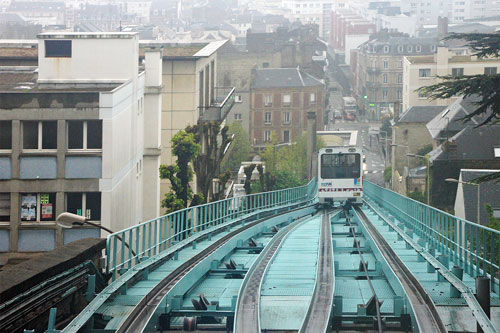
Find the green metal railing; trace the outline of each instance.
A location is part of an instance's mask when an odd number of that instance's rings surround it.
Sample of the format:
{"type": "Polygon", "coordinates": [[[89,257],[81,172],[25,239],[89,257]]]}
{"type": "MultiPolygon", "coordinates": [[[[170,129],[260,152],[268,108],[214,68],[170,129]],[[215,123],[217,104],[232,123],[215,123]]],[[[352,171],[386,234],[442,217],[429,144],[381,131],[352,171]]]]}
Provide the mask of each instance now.
{"type": "Polygon", "coordinates": [[[254,194],[217,201],[177,211],[137,225],[109,235],[106,244],[106,272],[112,274],[114,280],[121,274],[140,262],[140,261],[158,254],[174,245],[202,232],[237,220],[256,212],[272,209],[312,200],[316,195],[316,182],[313,178],[307,185],[288,189],[254,194]]]}
{"type": "Polygon", "coordinates": [[[427,242],[429,246],[446,255],[457,265],[461,266],[465,272],[472,276],[487,275],[491,278],[491,291],[500,294],[499,275],[500,249],[500,232],[496,230],[462,219],[432,207],[366,181],[364,181],[364,192],[370,199],[389,212],[400,221],[405,223],[408,227],[413,228],[416,234],[427,242]]]}

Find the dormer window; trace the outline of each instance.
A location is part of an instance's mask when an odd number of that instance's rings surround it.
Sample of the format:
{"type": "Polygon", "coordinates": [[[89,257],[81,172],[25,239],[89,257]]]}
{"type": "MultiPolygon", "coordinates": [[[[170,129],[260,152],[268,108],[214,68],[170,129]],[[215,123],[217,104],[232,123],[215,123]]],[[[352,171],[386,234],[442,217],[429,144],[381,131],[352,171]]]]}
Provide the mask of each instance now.
{"type": "Polygon", "coordinates": [[[390,48],[389,45],[384,45],[384,53],[389,53],[390,48]]]}
{"type": "Polygon", "coordinates": [[[72,55],[72,44],[71,40],[46,40],[44,41],[45,45],[45,57],[66,57],[70,58],[72,55]]]}
{"type": "Polygon", "coordinates": [[[421,52],[421,45],[416,45],[416,52],[421,52]]]}
{"type": "Polygon", "coordinates": [[[413,52],[413,46],[412,45],[408,45],[407,47],[407,51],[409,52],[413,52]]]}

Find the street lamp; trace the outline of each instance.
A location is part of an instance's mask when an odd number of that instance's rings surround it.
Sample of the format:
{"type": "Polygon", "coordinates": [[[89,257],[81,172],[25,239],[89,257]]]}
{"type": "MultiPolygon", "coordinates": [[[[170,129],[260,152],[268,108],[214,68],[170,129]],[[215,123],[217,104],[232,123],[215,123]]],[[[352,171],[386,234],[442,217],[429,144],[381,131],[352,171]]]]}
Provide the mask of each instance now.
{"type": "Polygon", "coordinates": [[[409,147],[408,145],[392,144],[389,146],[394,147],[405,147],[407,149],[407,166],[409,170],[410,165],[409,164],[409,157],[408,155],[410,154],[409,151],[409,147]]]}
{"type": "Polygon", "coordinates": [[[413,157],[425,159],[426,163],[426,180],[427,200],[427,205],[430,205],[430,164],[429,155],[424,155],[426,156],[414,154],[407,154],[408,157],[413,157]]]}
{"type": "MultiPolygon", "coordinates": [[[[70,229],[74,226],[81,226],[86,224],[103,230],[113,235],[113,231],[99,224],[94,223],[89,221],[87,221],[86,217],[79,215],[67,212],[63,212],[57,216],[56,220],[56,224],[61,227],[66,229],[70,229]]],[[[119,240],[123,242],[126,247],[129,248],[134,256],[136,255],[134,251],[130,248],[128,243],[122,240],[121,236],[117,235],[116,236],[119,240]]]]}
{"type": "Polygon", "coordinates": [[[464,184],[475,186],[477,187],[477,223],[480,224],[480,200],[480,183],[475,183],[463,181],[460,181],[456,179],[450,178],[445,179],[446,182],[450,182],[464,184]]]}
{"type": "Polygon", "coordinates": [[[385,133],[385,154],[384,165],[384,169],[388,168],[387,167],[388,153],[388,135],[387,131],[383,131],[382,130],[378,131],[381,133],[385,133]]]}

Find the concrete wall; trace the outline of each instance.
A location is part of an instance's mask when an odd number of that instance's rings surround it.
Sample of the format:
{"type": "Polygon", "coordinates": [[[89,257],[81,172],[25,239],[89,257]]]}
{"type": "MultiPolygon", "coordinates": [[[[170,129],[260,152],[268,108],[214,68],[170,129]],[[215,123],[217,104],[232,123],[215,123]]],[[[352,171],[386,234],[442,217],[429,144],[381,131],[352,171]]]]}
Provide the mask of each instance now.
{"type": "Polygon", "coordinates": [[[40,35],[38,50],[39,62],[39,83],[49,82],[78,82],[83,83],[100,82],[123,82],[138,74],[138,65],[137,58],[139,45],[138,44],[138,33],[71,33],[59,34],[45,33],[40,35]],[[72,57],[46,57],[45,40],[70,40],[72,44],[72,57]],[[97,57],[96,55],[107,55],[97,57]]]}
{"type": "MultiPolygon", "coordinates": [[[[412,157],[407,157],[406,153],[415,154],[419,151],[418,150],[429,144],[432,144],[432,138],[426,127],[426,123],[398,123],[392,127],[392,135],[393,143],[402,146],[408,146],[409,148],[397,146],[392,146],[392,177],[393,185],[399,183],[396,171],[404,178],[405,174],[405,166],[410,169],[421,165],[419,159],[412,157]]],[[[394,186],[394,190],[406,196],[406,185],[398,188],[394,186]]]]}

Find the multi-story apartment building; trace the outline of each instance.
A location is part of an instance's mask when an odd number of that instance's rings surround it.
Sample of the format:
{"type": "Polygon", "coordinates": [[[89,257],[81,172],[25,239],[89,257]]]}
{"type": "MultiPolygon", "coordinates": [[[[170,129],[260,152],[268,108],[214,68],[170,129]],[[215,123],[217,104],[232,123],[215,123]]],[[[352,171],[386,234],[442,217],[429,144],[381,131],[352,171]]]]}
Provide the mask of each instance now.
{"type": "Polygon", "coordinates": [[[444,76],[451,75],[455,76],[466,75],[489,74],[496,74],[500,66],[500,58],[479,58],[473,55],[458,55],[452,50],[446,47],[438,47],[437,53],[433,55],[423,56],[407,56],[404,60],[403,89],[403,109],[405,110],[413,106],[442,105],[449,105],[459,97],[446,100],[434,100],[426,98],[422,93],[415,91],[421,87],[431,85],[439,82],[438,76],[444,76]]]}
{"type": "Polygon", "coordinates": [[[351,60],[351,79],[354,97],[357,99],[360,110],[367,113],[371,119],[379,119],[382,113],[400,111],[396,105],[400,104],[403,100],[403,57],[414,54],[425,54],[430,55],[437,51],[437,38],[421,38],[399,37],[384,35],[380,35],[376,37],[360,46],[352,55],[351,60]]]}
{"type": "Polygon", "coordinates": [[[44,26],[51,25],[65,25],[65,3],[61,1],[12,1],[6,11],[9,13],[16,13],[21,15],[26,21],[44,26]]]}
{"type": "Polygon", "coordinates": [[[275,132],[278,143],[288,143],[305,131],[307,126],[307,113],[316,113],[317,130],[323,130],[324,99],[324,83],[297,68],[270,68],[268,69],[257,69],[253,70],[251,89],[250,131],[249,136],[254,148],[262,147],[265,143],[270,141],[272,133],[275,132]]]}
{"type": "Polygon", "coordinates": [[[152,48],[145,49],[145,69],[138,67],[139,45],[138,35],[134,33],[46,33],[39,35],[38,56],[38,67],[5,67],[0,74],[0,252],[33,252],[46,251],[81,238],[101,236],[100,230],[84,226],[72,229],[63,229],[55,224],[56,217],[64,211],[86,216],[88,220],[113,230],[120,230],[159,215],[159,181],[158,172],[160,157],[161,56],[159,50],[152,48]]]}

